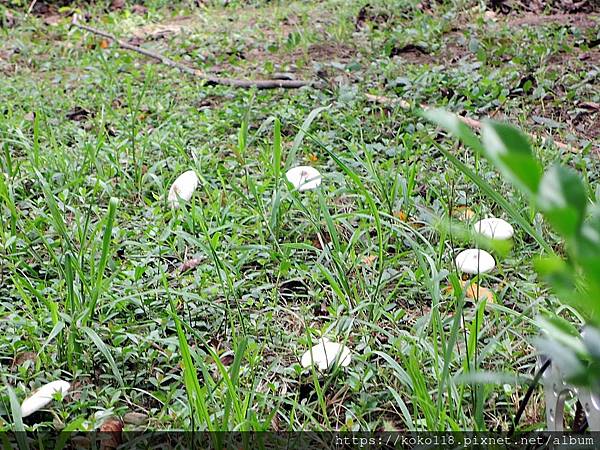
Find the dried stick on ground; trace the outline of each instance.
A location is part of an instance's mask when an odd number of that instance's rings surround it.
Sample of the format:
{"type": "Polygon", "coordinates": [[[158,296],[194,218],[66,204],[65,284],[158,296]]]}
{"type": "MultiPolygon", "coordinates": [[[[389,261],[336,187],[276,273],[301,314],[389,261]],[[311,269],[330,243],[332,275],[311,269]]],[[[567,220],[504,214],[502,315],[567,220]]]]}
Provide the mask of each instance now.
{"type": "Polygon", "coordinates": [[[136,52],[148,57],[156,60],[166,65],[177,69],[183,72],[205,81],[207,85],[223,85],[244,88],[270,89],[279,88],[299,88],[305,86],[312,85],[312,82],[299,80],[247,80],[217,77],[209,75],[198,69],[182,64],[163,55],[128,43],[107,32],[79,23],[77,19],[77,15],[74,15],[72,25],[78,28],[108,39],[116,43],[122,48],[136,52]]]}
{"type": "MultiPolygon", "coordinates": [[[[369,94],[365,94],[366,99],[371,102],[377,103],[385,106],[392,107],[398,106],[403,109],[410,109],[411,105],[406,101],[401,99],[369,94]]],[[[480,129],[482,125],[480,121],[463,116],[457,115],[460,120],[470,127],[480,129]]],[[[579,152],[576,149],[560,141],[552,141],[556,146],[561,149],[575,153],[579,152]]],[[[423,110],[430,109],[431,106],[424,104],[419,105],[423,110]]],[[[540,137],[532,133],[531,135],[534,139],[538,139],[540,137]]]]}

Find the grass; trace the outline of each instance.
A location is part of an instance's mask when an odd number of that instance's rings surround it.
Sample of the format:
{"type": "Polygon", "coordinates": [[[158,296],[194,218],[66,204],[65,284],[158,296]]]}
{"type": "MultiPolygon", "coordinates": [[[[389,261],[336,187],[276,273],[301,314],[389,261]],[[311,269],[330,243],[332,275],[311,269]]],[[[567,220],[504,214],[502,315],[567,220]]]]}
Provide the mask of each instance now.
{"type": "MultiPolygon", "coordinates": [[[[94,428],[103,417],[143,412],[148,421],[127,428],[241,430],[444,430],[508,428],[537,361],[530,341],[538,332],[533,320],[538,311],[559,306],[537,279],[530,260],[544,250],[561,252],[560,242],[485,161],[443,136],[419,115],[420,103],[443,107],[472,117],[501,116],[535,133],[567,142],[580,151],[572,153],[538,141],[535,149],[545,163],[559,159],[583,171],[592,184],[600,173],[590,121],[598,119],[581,104],[599,101],[597,60],[580,58],[595,37],[592,27],[554,24],[510,26],[502,16],[490,24],[478,2],[441,2],[431,15],[418,9],[416,1],[371,2],[372,18],[358,31],[354,21],[365,2],[329,0],[314,5],[300,2],[210,4],[202,8],[151,0],[144,15],[89,6],[93,24],[126,36],[145,30],[143,45],[209,70],[240,77],[263,77],[295,69],[298,77],[323,76],[325,89],[256,91],[207,86],[113,46],[104,49],[93,35],[68,29],[68,17],[53,25],[16,7],[17,27],[1,30],[0,58],[0,233],[0,430],[21,423],[14,405],[43,383],[61,378],[73,383],[69,397],[22,421],[25,426],[94,428]],[[445,226],[457,206],[468,206],[476,219],[490,215],[518,218],[513,249],[496,255],[499,268],[479,282],[494,292],[494,302],[475,305],[463,295],[452,260],[457,250],[473,245],[457,224],[445,226]],[[324,374],[300,369],[299,358],[321,335],[342,342],[352,350],[352,365],[324,374]],[[176,176],[194,168],[202,181],[191,203],[173,211],[167,206],[166,193],[176,176]],[[325,176],[320,190],[297,194],[284,181],[284,170],[299,164],[315,165],[325,176]],[[368,102],[364,92],[410,101],[410,110],[368,102]],[[180,274],[178,265],[195,257],[200,262],[193,270],[180,274]],[[184,24],[184,28],[162,34],[157,24],[184,24]],[[428,54],[402,51],[407,44],[424,46],[428,54]]],[[[545,426],[541,391],[535,393],[520,429],[539,429],[545,426]]]]}

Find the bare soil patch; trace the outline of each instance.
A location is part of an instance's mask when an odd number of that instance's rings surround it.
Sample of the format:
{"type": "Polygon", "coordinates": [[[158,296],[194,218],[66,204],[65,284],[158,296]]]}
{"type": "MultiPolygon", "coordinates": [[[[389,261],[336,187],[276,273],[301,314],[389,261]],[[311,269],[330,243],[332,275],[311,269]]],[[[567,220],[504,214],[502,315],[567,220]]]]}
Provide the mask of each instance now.
{"type": "Polygon", "coordinates": [[[495,11],[504,14],[510,14],[516,12],[530,12],[538,14],[564,14],[585,13],[600,12],[600,3],[596,0],[488,0],[488,6],[495,11]]]}
{"type": "Polygon", "coordinates": [[[506,21],[507,24],[513,26],[529,25],[536,26],[550,24],[559,24],[576,26],[580,28],[591,28],[597,26],[600,21],[600,15],[583,13],[571,14],[562,14],[542,15],[534,13],[529,13],[522,16],[513,18],[506,21]]]}

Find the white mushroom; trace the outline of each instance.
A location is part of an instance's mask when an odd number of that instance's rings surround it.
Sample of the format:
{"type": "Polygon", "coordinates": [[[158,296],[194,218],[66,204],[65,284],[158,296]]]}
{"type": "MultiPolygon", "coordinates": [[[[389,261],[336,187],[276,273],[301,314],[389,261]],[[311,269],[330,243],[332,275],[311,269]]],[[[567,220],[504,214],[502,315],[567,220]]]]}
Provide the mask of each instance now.
{"type": "Polygon", "coordinates": [[[314,364],[320,371],[325,371],[333,366],[336,361],[339,361],[340,366],[345,367],[349,365],[351,361],[351,351],[344,345],[329,341],[327,338],[323,338],[317,342],[319,343],[303,354],[301,361],[301,365],[305,368],[309,367],[314,364]]]}
{"type": "Polygon", "coordinates": [[[475,225],[475,230],[480,233],[492,239],[505,240],[511,239],[514,234],[514,230],[511,224],[502,219],[491,217],[478,221],[475,225]]]}
{"type": "Polygon", "coordinates": [[[179,203],[179,197],[186,202],[190,200],[198,185],[198,178],[194,170],[190,170],[181,174],[174,182],[169,190],[168,201],[171,207],[177,207],[179,203]]]}
{"type": "Polygon", "coordinates": [[[320,172],[312,166],[298,166],[293,168],[292,168],[286,172],[286,178],[299,192],[314,189],[320,185],[322,180],[320,172]]]}
{"type": "Polygon", "coordinates": [[[458,254],[455,261],[458,268],[461,272],[469,274],[477,274],[489,272],[495,268],[495,261],[492,255],[483,250],[475,249],[467,249],[458,254]]]}
{"type": "Polygon", "coordinates": [[[70,383],[62,380],[58,380],[49,383],[36,390],[31,396],[25,399],[21,405],[21,416],[26,417],[43,408],[51,402],[55,393],[59,392],[64,396],[70,388],[70,383]]]}

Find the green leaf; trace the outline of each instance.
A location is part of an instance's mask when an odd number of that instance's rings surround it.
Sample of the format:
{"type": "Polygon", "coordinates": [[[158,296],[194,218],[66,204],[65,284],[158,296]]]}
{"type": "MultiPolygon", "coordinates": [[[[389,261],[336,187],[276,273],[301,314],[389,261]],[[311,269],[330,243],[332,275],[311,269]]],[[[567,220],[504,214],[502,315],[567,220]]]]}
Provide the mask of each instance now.
{"type": "Polygon", "coordinates": [[[543,237],[523,216],[520,211],[509,202],[500,194],[494,190],[492,186],[484,179],[455,157],[455,156],[432,140],[433,145],[454,165],[477,185],[481,189],[483,193],[503,208],[515,222],[525,230],[531,237],[535,239],[544,250],[549,254],[554,254],[553,250],[543,237]]]}
{"type": "Polygon", "coordinates": [[[482,137],[485,155],[498,169],[502,174],[519,188],[531,195],[537,193],[541,175],[541,166],[533,154],[530,146],[525,136],[513,126],[496,122],[486,121],[482,128],[482,137]]]}
{"type": "Polygon", "coordinates": [[[98,335],[95,331],[88,327],[83,327],[82,331],[89,337],[106,359],[112,371],[120,386],[124,386],[124,382],[118,367],[107,346],[98,335]]]}
{"type": "Polygon", "coordinates": [[[100,260],[98,265],[94,287],[92,294],[87,306],[87,310],[84,314],[82,321],[82,326],[86,326],[88,319],[92,318],[95,312],[97,302],[101,292],[105,268],[107,264],[110,253],[112,235],[118,203],[118,199],[112,197],[109,202],[108,212],[105,223],[100,260]]]}
{"type": "Polygon", "coordinates": [[[593,327],[589,326],[584,329],[583,335],[583,340],[584,344],[591,355],[600,362],[600,329],[593,327]]]}
{"type": "Polygon", "coordinates": [[[568,304],[574,307],[588,320],[596,320],[600,319],[600,302],[597,296],[591,295],[595,290],[591,280],[588,279],[586,284],[580,275],[579,277],[573,266],[557,256],[537,259],[534,264],[536,270],[553,291],[560,299],[562,303],[568,304]]]}
{"type": "Polygon", "coordinates": [[[480,141],[467,125],[456,115],[440,109],[431,109],[423,112],[422,115],[427,119],[436,124],[461,140],[464,144],[481,153],[483,149],[480,141]]]}
{"type": "Polygon", "coordinates": [[[586,210],[587,197],[584,185],[577,173],[570,169],[561,166],[555,165],[545,173],[539,185],[537,200],[538,206],[548,220],[556,230],[568,239],[572,239],[579,236],[586,210]]]}
{"type": "Polygon", "coordinates": [[[537,272],[546,279],[556,292],[568,292],[574,290],[576,285],[574,274],[571,267],[561,258],[555,255],[549,257],[541,258],[534,260],[534,266],[537,272]]]}
{"type": "Polygon", "coordinates": [[[318,116],[321,112],[331,107],[329,106],[318,107],[311,111],[304,121],[295,138],[289,153],[286,159],[285,170],[288,170],[294,163],[296,156],[297,152],[301,145],[306,134],[307,134],[312,123],[318,116]]]}
{"type": "Polygon", "coordinates": [[[25,433],[25,429],[21,412],[21,408],[15,393],[10,385],[7,385],[6,387],[9,397],[10,404],[14,427],[14,431],[16,432],[16,439],[18,444],[19,450],[29,450],[29,448],[26,437],[25,433]]]}
{"type": "Polygon", "coordinates": [[[592,207],[592,212],[590,216],[582,225],[581,232],[576,241],[576,247],[578,263],[587,276],[590,282],[595,284],[596,286],[600,286],[600,206],[596,204],[592,207]]]}

